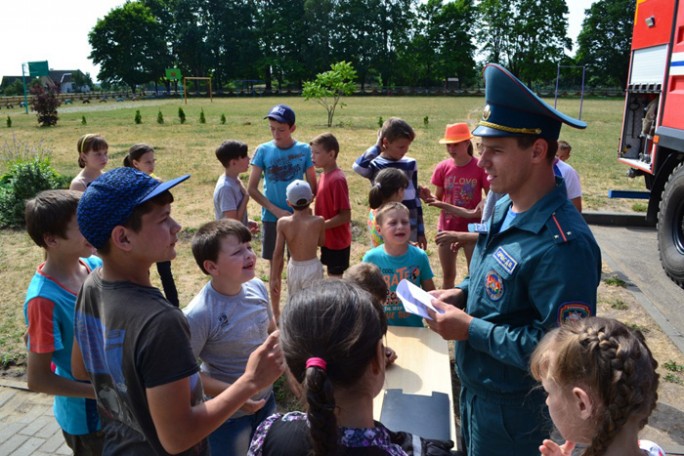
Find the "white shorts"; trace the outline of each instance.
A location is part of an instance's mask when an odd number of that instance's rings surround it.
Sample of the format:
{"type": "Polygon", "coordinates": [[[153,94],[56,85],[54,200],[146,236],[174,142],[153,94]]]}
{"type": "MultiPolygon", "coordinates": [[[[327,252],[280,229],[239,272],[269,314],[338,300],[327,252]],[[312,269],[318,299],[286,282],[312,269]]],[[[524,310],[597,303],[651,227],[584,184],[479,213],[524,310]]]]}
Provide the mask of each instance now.
{"type": "Polygon", "coordinates": [[[287,267],[287,275],[288,295],[291,296],[298,291],[312,283],[312,282],[323,278],[323,268],[322,264],[318,258],[314,258],[310,260],[302,261],[296,261],[290,258],[287,267]]]}

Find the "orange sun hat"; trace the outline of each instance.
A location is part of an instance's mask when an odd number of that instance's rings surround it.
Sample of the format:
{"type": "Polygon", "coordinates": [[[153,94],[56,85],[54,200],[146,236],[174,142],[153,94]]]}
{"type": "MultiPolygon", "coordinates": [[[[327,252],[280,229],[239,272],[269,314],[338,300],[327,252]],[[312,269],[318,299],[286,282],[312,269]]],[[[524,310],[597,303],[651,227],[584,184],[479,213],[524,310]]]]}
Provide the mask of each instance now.
{"type": "Polygon", "coordinates": [[[450,144],[462,142],[467,140],[471,140],[473,136],[467,123],[456,123],[454,124],[448,124],[446,127],[444,138],[440,139],[439,142],[441,144],[450,144]]]}

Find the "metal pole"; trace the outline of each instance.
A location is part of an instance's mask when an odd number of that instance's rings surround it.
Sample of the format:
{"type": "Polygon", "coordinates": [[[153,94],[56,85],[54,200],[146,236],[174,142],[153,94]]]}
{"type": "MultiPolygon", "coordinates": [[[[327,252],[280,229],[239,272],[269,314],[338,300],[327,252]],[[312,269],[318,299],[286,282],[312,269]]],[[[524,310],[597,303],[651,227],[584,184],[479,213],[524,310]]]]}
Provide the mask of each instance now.
{"type": "Polygon", "coordinates": [[[27,89],[26,81],[25,72],[24,66],[27,64],[23,63],[22,64],[22,77],[23,85],[24,97],[25,113],[28,114],[29,112],[28,106],[27,89]]]}
{"type": "Polygon", "coordinates": [[[559,80],[560,74],[560,70],[561,66],[559,61],[557,68],[557,75],[555,87],[554,110],[557,106],[558,94],[559,80]]]}
{"type": "Polygon", "coordinates": [[[579,120],[583,119],[582,118],[583,99],[585,84],[585,77],[586,65],[582,65],[582,75],[581,92],[580,105],[579,116],[579,120]]]}

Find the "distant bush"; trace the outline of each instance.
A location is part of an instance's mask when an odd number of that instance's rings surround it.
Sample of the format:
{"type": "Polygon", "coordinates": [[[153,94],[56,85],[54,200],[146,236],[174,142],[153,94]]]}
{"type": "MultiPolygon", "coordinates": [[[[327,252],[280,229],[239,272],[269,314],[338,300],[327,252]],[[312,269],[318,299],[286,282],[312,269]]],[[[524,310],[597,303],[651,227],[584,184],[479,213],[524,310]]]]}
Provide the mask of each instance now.
{"type": "Polygon", "coordinates": [[[164,118],[162,113],[160,109],[158,112],[157,119],[157,123],[160,124],[164,124],[164,118]]]}
{"type": "Polygon", "coordinates": [[[11,128],[12,126],[12,121],[10,116],[8,114],[6,122],[7,128],[11,128]]]}
{"type": "Polygon", "coordinates": [[[83,115],[81,120],[81,124],[83,125],[87,125],[87,121],[85,115],[83,115]]]}
{"type": "Polygon", "coordinates": [[[134,120],[136,124],[141,124],[142,122],[142,117],[140,111],[141,110],[136,110],[136,112],[134,120]]]}
{"type": "Polygon", "coordinates": [[[47,126],[54,126],[57,124],[58,118],[57,108],[61,105],[61,100],[57,97],[58,89],[52,87],[46,90],[39,84],[35,84],[31,87],[30,92],[33,96],[30,103],[32,109],[36,112],[39,124],[44,127],[47,126]]]}
{"type": "Polygon", "coordinates": [[[184,124],[186,121],[186,116],[182,107],[179,107],[178,112],[178,116],[181,124],[184,124]]]}
{"type": "Polygon", "coordinates": [[[206,123],[206,119],[205,114],[202,108],[201,111],[199,121],[201,124],[205,124],[206,123]]]}
{"type": "Polygon", "coordinates": [[[226,123],[226,118],[225,114],[222,113],[221,115],[220,122],[223,125],[227,124],[226,123]]]}

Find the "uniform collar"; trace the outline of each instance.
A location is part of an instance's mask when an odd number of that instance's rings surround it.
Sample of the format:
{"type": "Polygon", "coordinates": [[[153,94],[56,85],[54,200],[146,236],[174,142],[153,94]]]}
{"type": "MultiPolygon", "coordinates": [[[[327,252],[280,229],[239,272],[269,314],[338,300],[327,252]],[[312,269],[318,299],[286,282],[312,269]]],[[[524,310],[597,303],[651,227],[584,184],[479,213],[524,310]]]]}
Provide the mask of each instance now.
{"type": "MultiPolygon", "coordinates": [[[[517,215],[511,226],[519,229],[537,233],[541,231],[552,214],[568,201],[566,188],[562,178],[556,177],[554,189],[538,201],[528,210],[517,215]]],[[[512,204],[510,197],[507,195],[497,203],[493,217],[492,226],[500,227],[508,211],[512,204]]]]}

